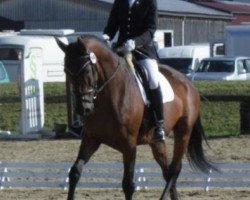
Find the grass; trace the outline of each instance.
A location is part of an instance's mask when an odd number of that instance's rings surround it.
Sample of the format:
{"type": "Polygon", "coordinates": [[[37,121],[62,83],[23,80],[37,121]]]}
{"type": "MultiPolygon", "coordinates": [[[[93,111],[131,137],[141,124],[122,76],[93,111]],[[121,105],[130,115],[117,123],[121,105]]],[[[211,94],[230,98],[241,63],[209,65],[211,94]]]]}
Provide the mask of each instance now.
{"type": "Polygon", "coordinates": [[[238,102],[202,102],[202,110],[201,115],[202,123],[208,136],[212,137],[233,136],[238,136],[240,133],[240,115],[239,111],[240,107],[240,103],[238,102]]]}
{"type": "MultiPolygon", "coordinates": [[[[202,101],[202,107],[201,116],[203,125],[206,132],[208,136],[212,137],[235,136],[240,135],[240,102],[218,102],[202,101]]],[[[193,82],[202,95],[214,94],[229,95],[246,95],[250,94],[250,81],[234,82],[217,82],[202,81],[198,82],[193,82]]],[[[10,130],[14,132],[18,130],[18,125],[20,110],[20,102],[11,103],[1,102],[0,100],[0,130],[10,130]]],[[[67,123],[67,114],[66,103],[45,103],[45,127],[53,130],[54,123],[67,123]]],[[[44,93],[45,97],[49,97],[60,96],[65,95],[65,83],[48,83],[44,85],[44,93]]],[[[4,97],[8,99],[14,97],[20,97],[19,88],[17,84],[0,84],[0,99],[4,97]]]]}
{"type": "MultiPolygon", "coordinates": [[[[21,113],[21,102],[9,103],[9,99],[19,97],[20,100],[20,94],[19,85],[15,83],[10,84],[0,84],[0,99],[3,98],[8,102],[0,102],[0,130],[9,130],[13,132],[18,132],[18,126],[19,120],[21,113]]],[[[67,107],[66,103],[45,103],[45,128],[52,129],[54,128],[54,123],[67,123],[67,107]]],[[[66,94],[65,89],[65,83],[48,83],[44,85],[44,97],[50,97],[61,96],[66,94]]]]}
{"type": "Polygon", "coordinates": [[[250,96],[250,81],[195,81],[194,84],[198,89],[200,93],[200,94],[209,95],[214,94],[214,95],[218,94],[223,95],[245,95],[249,94],[250,96]]]}
{"type": "Polygon", "coordinates": [[[0,104],[0,130],[8,130],[15,131],[15,133],[18,129],[18,126],[19,116],[21,109],[21,104],[19,103],[2,103],[4,104],[0,104]]]}

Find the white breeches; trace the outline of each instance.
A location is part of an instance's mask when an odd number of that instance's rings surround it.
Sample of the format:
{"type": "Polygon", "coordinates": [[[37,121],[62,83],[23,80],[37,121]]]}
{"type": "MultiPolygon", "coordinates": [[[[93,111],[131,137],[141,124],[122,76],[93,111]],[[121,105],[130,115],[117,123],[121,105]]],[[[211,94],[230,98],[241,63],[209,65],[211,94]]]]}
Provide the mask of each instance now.
{"type": "Polygon", "coordinates": [[[149,88],[152,89],[156,89],[159,85],[159,77],[158,73],[159,73],[158,65],[155,59],[151,59],[147,58],[148,59],[138,60],[137,62],[144,67],[145,67],[149,81],[149,88]]]}

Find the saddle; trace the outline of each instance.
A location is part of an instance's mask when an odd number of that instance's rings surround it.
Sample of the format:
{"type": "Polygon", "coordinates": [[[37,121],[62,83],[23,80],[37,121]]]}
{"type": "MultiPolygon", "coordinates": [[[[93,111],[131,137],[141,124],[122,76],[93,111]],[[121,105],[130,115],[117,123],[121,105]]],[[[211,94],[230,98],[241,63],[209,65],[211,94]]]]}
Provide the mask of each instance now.
{"type": "MultiPolygon", "coordinates": [[[[145,105],[149,105],[150,104],[149,100],[151,99],[150,96],[150,92],[148,78],[147,72],[143,66],[142,66],[136,61],[131,52],[125,52],[118,49],[120,48],[117,47],[112,49],[114,50],[113,51],[119,55],[119,56],[124,58],[128,64],[131,70],[131,71],[134,75],[138,84],[140,91],[144,101],[145,105]]],[[[174,93],[172,87],[166,78],[160,72],[159,78],[159,82],[161,87],[163,98],[163,103],[169,102],[173,101],[174,97],[174,93]]]]}
{"type": "Polygon", "coordinates": [[[144,67],[136,62],[134,64],[135,68],[135,72],[138,79],[141,83],[145,91],[145,92],[147,99],[150,99],[150,91],[148,79],[147,73],[144,67]]]}
{"type": "Polygon", "coordinates": [[[148,76],[146,71],[144,67],[137,62],[133,57],[132,53],[131,52],[126,54],[125,53],[124,57],[128,64],[132,72],[133,72],[137,79],[137,81],[140,81],[141,85],[142,85],[145,92],[147,100],[148,99],[150,99],[150,90],[148,80],[148,76]]]}

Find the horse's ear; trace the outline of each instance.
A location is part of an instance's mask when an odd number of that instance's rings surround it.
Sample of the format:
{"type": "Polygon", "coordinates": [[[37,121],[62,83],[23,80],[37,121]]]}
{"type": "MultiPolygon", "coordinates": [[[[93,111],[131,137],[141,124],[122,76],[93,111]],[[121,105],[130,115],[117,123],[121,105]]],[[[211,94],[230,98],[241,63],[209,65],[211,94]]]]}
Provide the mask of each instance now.
{"type": "Polygon", "coordinates": [[[60,40],[56,37],[55,38],[55,39],[58,45],[63,52],[66,52],[67,45],[65,44],[60,40]]]}
{"type": "Polygon", "coordinates": [[[84,41],[81,37],[78,37],[77,40],[78,44],[80,44],[83,49],[82,50],[86,52],[87,51],[84,41]]]}

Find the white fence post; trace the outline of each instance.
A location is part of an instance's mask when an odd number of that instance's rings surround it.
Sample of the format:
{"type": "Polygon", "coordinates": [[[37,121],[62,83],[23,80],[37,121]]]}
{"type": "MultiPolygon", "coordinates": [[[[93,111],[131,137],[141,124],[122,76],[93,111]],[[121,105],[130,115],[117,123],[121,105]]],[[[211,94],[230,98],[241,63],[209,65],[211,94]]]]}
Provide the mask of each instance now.
{"type": "Polygon", "coordinates": [[[209,184],[211,180],[212,169],[210,169],[208,175],[207,180],[206,178],[206,182],[205,191],[208,192],[209,190],[209,184]]]}
{"type": "MultiPolygon", "coordinates": [[[[65,179],[64,185],[65,183],[63,190],[67,190],[68,189],[69,179],[68,175],[67,174],[67,177],[65,179]]],[[[69,173],[71,169],[72,168],[68,168],[67,173],[68,171],[68,173],[69,175],[69,173]]]]}
{"type": "MultiPolygon", "coordinates": [[[[138,179],[137,177],[137,182],[140,182],[138,183],[142,182],[146,182],[146,178],[147,177],[143,176],[144,170],[143,168],[140,168],[138,172],[136,169],[136,173],[140,174],[139,175],[138,179]]],[[[145,189],[147,189],[147,186],[144,187],[138,186],[137,185],[135,190],[138,191],[144,188],[145,189]]]]}
{"type": "MultiPolygon", "coordinates": [[[[3,172],[1,172],[0,181],[0,189],[3,190],[4,188],[3,183],[6,182],[10,182],[10,178],[5,176],[5,172],[6,174],[8,172],[8,168],[6,167],[4,167],[3,170],[3,172]]],[[[0,167],[2,164],[2,162],[0,162],[0,167]]],[[[2,168],[1,166],[0,169],[2,168]]],[[[10,186],[9,188],[11,188],[10,186]]]]}

